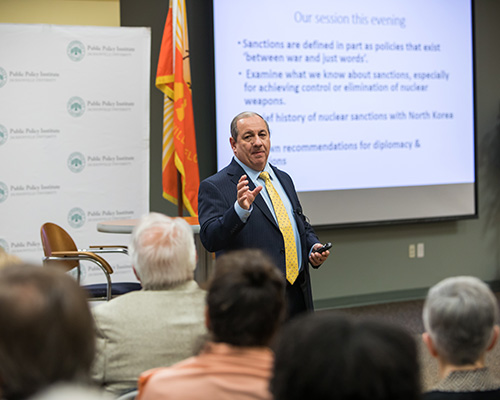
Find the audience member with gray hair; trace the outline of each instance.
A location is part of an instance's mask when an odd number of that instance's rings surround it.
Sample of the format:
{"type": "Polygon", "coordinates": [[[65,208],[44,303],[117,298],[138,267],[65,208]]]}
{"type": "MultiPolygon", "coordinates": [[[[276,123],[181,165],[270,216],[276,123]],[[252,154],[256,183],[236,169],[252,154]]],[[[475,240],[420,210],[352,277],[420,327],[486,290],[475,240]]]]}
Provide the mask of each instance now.
{"type": "Polygon", "coordinates": [[[133,231],[129,250],[134,270],[143,287],[142,290],[128,293],[93,308],[96,324],[97,346],[96,361],[93,368],[93,380],[114,394],[118,395],[136,388],[138,376],[144,371],[155,367],[171,365],[192,355],[199,337],[206,333],[204,321],[205,293],[193,279],[196,262],[196,252],[192,228],[181,218],[171,218],[158,213],[151,213],[142,218],[133,231]]]}
{"type": "Polygon", "coordinates": [[[284,318],[285,312],[285,279],[268,256],[261,251],[248,249],[226,253],[217,258],[215,270],[208,289],[206,313],[206,323],[210,337],[198,355],[166,368],[157,368],[144,372],[139,379],[139,393],[137,398],[141,400],[202,400],[206,399],[257,400],[271,400],[269,385],[273,361],[273,353],[269,347],[284,318]]]}
{"type": "Polygon", "coordinates": [[[500,399],[500,381],[492,376],[485,364],[485,358],[486,352],[492,349],[496,344],[499,332],[498,322],[498,306],[497,299],[487,285],[475,277],[461,276],[444,279],[430,289],[425,302],[423,312],[423,320],[426,331],[423,335],[423,340],[432,356],[438,360],[441,381],[423,396],[424,400],[453,399],[500,399]]]}

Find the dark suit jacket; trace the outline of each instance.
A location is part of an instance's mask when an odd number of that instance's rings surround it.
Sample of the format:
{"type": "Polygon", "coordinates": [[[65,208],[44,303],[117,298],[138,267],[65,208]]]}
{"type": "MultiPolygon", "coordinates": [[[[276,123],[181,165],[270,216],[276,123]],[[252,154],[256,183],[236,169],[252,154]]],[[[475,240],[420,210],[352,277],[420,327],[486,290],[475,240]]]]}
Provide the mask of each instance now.
{"type": "MultiPolygon", "coordinates": [[[[219,252],[247,248],[258,248],[267,253],[284,274],[286,270],[285,265],[285,249],[282,235],[276,222],[264,199],[259,194],[255,199],[252,212],[246,223],[242,222],[234,209],[237,193],[236,188],[239,178],[246,173],[234,159],[229,165],[214,175],[200,183],[198,205],[201,241],[207,250],[213,252],[219,252]]],[[[302,247],[302,270],[305,275],[305,279],[301,286],[306,306],[309,310],[313,310],[313,305],[308,262],[310,248],[319,240],[304,215],[292,181],[289,175],[275,167],[271,166],[282,185],[290,200],[293,208],[302,247]]],[[[256,187],[249,179],[249,187],[252,191],[256,187]]]]}

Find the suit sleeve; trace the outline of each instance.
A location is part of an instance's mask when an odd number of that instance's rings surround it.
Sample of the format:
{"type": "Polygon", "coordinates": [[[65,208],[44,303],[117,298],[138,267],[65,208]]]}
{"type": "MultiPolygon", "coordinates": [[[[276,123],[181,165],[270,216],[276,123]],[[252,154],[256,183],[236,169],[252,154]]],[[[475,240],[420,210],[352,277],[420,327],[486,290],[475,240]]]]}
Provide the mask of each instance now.
{"type": "MultiPolygon", "coordinates": [[[[304,215],[304,220],[306,228],[306,241],[307,245],[306,252],[307,257],[309,257],[309,253],[313,245],[317,243],[320,243],[319,237],[315,234],[314,230],[307,220],[307,219],[304,215]]],[[[311,264],[310,265],[315,269],[319,268],[322,264],[315,266],[311,264]]]]}
{"type": "Polygon", "coordinates": [[[211,181],[203,181],[200,185],[198,203],[200,230],[200,238],[205,248],[212,253],[230,247],[232,239],[245,225],[241,220],[234,209],[234,203],[236,200],[236,187],[230,182],[218,184],[211,181]],[[234,195],[225,195],[221,189],[225,189],[225,193],[230,193],[234,192],[234,195]]]}
{"type": "MultiPolygon", "coordinates": [[[[305,243],[305,249],[303,249],[303,253],[305,258],[305,261],[309,262],[308,260],[310,251],[313,245],[320,242],[320,241],[313,228],[308,221],[307,217],[303,214],[301,206],[299,206],[299,209],[294,211],[298,214],[298,217],[301,221],[303,225],[304,229],[305,243]]],[[[319,266],[310,265],[314,268],[319,268],[319,266]]]]}

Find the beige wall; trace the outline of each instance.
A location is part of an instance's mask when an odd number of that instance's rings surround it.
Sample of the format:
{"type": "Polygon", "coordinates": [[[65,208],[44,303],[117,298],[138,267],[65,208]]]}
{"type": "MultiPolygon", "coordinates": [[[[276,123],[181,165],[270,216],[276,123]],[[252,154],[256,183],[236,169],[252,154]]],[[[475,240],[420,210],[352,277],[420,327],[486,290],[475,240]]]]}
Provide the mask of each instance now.
{"type": "Polygon", "coordinates": [[[119,0],[0,0],[0,23],[47,24],[70,25],[116,26],[120,26],[120,4],[119,0]]]}

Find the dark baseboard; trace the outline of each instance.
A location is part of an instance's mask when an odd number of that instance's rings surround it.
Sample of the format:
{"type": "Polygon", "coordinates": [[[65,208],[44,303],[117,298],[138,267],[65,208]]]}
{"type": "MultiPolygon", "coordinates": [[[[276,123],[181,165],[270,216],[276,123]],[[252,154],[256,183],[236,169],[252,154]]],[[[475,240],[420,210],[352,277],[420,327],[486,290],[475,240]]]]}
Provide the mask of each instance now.
{"type": "MultiPolygon", "coordinates": [[[[427,294],[429,288],[419,288],[414,289],[377,293],[353,296],[348,296],[335,298],[314,300],[315,310],[322,310],[340,308],[346,308],[380,304],[398,302],[417,300],[424,300],[427,294]]],[[[485,282],[489,285],[493,292],[500,292],[500,281],[498,280],[489,282],[485,282]]]]}

